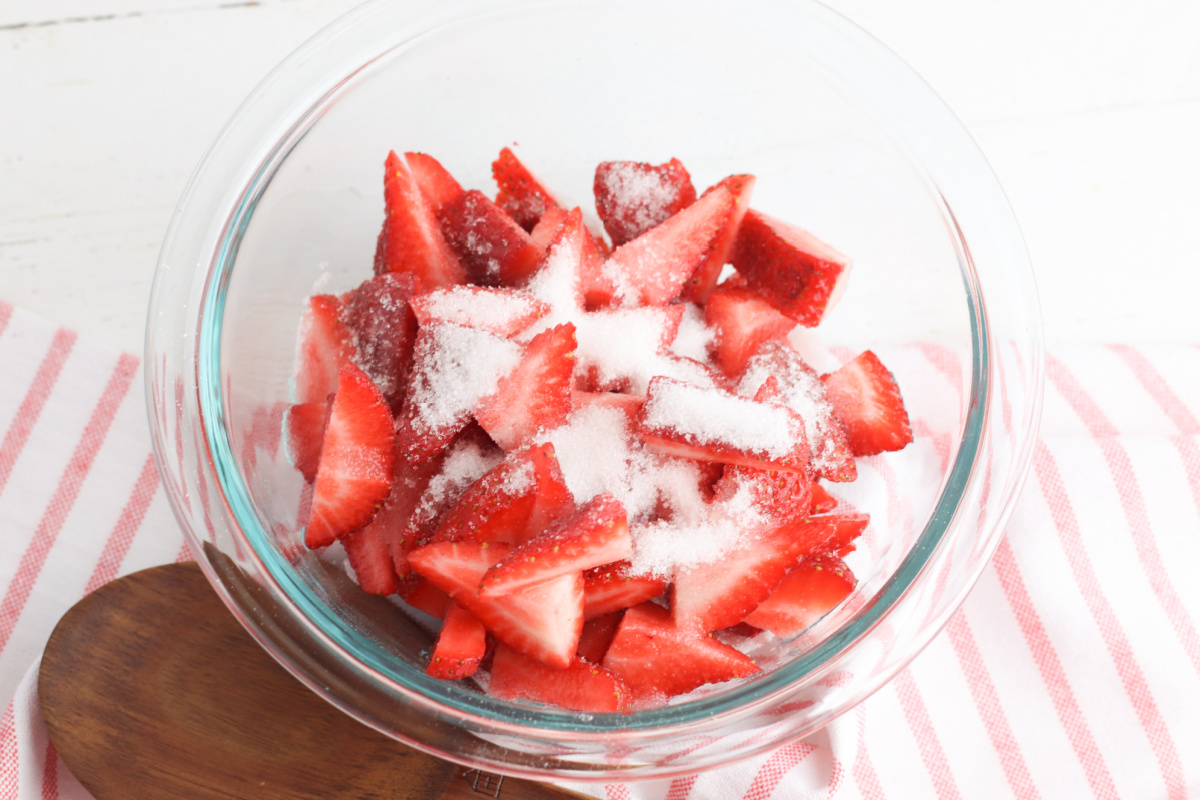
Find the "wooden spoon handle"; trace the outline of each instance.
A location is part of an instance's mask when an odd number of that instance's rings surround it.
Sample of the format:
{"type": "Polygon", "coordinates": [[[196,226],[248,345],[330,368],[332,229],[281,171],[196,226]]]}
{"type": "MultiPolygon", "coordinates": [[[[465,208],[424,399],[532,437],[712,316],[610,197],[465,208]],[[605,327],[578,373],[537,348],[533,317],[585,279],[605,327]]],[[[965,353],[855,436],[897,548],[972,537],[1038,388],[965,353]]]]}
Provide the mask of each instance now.
{"type": "Polygon", "coordinates": [[[179,798],[183,800],[295,800],[299,798],[387,798],[391,800],[478,800],[483,797],[531,800],[584,797],[553,786],[471,770],[409,748],[361,724],[331,706],[288,674],[249,636],[219,600],[196,564],[173,564],[145,570],[110,583],[80,601],[60,620],[45,649],[39,676],[41,706],[48,732],[66,766],[98,800],[179,798]]]}

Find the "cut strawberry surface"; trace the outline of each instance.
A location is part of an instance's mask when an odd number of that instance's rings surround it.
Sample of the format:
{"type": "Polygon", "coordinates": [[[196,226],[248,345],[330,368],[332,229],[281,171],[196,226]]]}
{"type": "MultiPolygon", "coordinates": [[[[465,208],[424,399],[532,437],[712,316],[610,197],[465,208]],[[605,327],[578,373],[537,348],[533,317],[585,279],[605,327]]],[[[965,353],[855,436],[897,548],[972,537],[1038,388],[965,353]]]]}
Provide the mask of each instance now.
{"type": "Polygon", "coordinates": [[[697,197],[689,174],[678,159],[672,158],[669,162],[659,165],[629,161],[602,162],[596,169],[593,187],[597,211],[614,246],[619,246],[639,236],[693,203],[697,197]]]}
{"type": "Polygon", "coordinates": [[[385,191],[386,221],[376,262],[383,265],[381,271],[410,272],[419,282],[422,290],[427,291],[439,287],[466,283],[466,274],[456,255],[444,238],[432,205],[424,196],[416,179],[406,163],[392,151],[386,160],[385,191]]]}
{"type": "Polygon", "coordinates": [[[543,258],[526,288],[534,296],[553,307],[561,309],[579,309],[583,307],[584,295],[580,277],[584,267],[585,244],[590,235],[584,224],[581,211],[574,207],[566,216],[552,238],[543,258]]]}
{"type": "Polygon", "coordinates": [[[734,203],[734,196],[726,187],[721,187],[635,239],[615,248],[602,270],[615,287],[616,295],[623,305],[663,305],[675,299],[689,278],[711,253],[716,236],[729,219],[734,203]]]}
{"type": "Polygon", "coordinates": [[[576,506],[573,496],[565,481],[553,444],[547,443],[530,448],[525,454],[533,466],[536,486],[534,503],[520,541],[525,541],[541,533],[555,522],[573,512],[576,506]]]}
{"type": "Polygon", "coordinates": [[[463,192],[461,185],[437,160],[428,154],[412,152],[404,153],[405,160],[422,194],[436,215],[446,206],[458,199],[463,192]]]}
{"type": "Polygon", "coordinates": [[[637,697],[664,695],[668,697],[684,694],[707,684],[747,677],[760,671],[759,667],[747,656],[704,633],[678,628],[671,622],[671,612],[652,603],[645,603],[626,612],[604,658],[603,666],[625,681],[637,697]]]}
{"type": "Polygon", "coordinates": [[[705,319],[713,333],[713,359],[724,373],[732,379],[740,376],[750,358],[765,340],[784,337],[796,325],[795,321],[784,315],[758,294],[750,289],[721,287],[710,294],[705,307],[705,319]]]}
{"type": "Polygon", "coordinates": [[[584,573],[585,589],[585,619],[593,619],[644,603],[663,595],[667,587],[665,580],[651,576],[633,574],[627,560],[590,569],[584,573]]]}
{"type": "Polygon", "coordinates": [[[520,544],[527,536],[527,524],[537,501],[537,469],[534,458],[546,456],[545,448],[552,448],[547,444],[539,448],[510,454],[497,466],[469,487],[443,519],[431,541],[438,542],[460,542],[520,544]]]}
{"type": "Polygon", "coordinates": [[[330,407],[330,400],[321,402],[296,404],[288,408],[285,420],[287,447],[293,464],[308,482],[314,482],[319,464],[322,444],[330,407]]]}
{"type": "Polygon", "coordinates": [[[447,322],[490,332],[505,338],[514,336],[548,313],[550,309],[547,304],[522,291],[511,289],[463,285],[430,292],[412,300],[410,304],[419,325],[423,326],[435,321],[447,322]]]}
{"type": "Polygon", "coordinates": [[[368,526],[360,530],[349,533],[341,539],[351,566],[362,589],[370,594],[387,595],[395,593],[397,589],[397,577],[394,569],[389,546],[382,529],[368,526]]]}
{"type": "Polygon", "coordinates": [[[855,456],[864,456],[902,449],[913,440],[909,419],[898,387],[892,374],[871,350],[866,350],[834,372],[822,377],[834,412],[844,428],[851,451],[855,456]]]}
{"type": "Polygon", "coordinates": [[[550,704],[572,710],[595,713],[627,712],[632,710],[632,694],[624,682],[609,671],[578,657],[563,669],[555,669],[528,658],[503,645],[499,645],[493,658],[488,694],[506,700],[525,700],[550,704]]]}
{"type": "Polygon", "coordinates": [[[483,286],[518,286],[524,283],[535,270],[543,253],[527,232],[479,190],[468,190],[442,208],[438,217],[446,240],[457,255],[471,281],[483,286]]]}
{"type": "Polygon", "coordinates": [[[631,423],[635,423],[645,401],[645,395],[630,394],[611,392],[596,392],[573,390],[571,396],[573,410],[589,406],[598,406],[615,409],[626,415],[631,423]]]}
{"type": "Polygon", "coordinates": [[[834,514],[826,514],[810,516],[807,521],[812,524],[833,524],[835,529],[833,535],[821,546],[826,552],[840,553],[852,551],[854,542],[861,536],[869,523],[869,514],[851,510],[842,513],[834,514]]]}
{"type": "Polygon", "coordinates": [[[769,631],[782,638],[794,636],[802,632],[839,605],[853,591],[857,581],[850,569],[839,558],[832,556],[816,556],[805,559],[787,575],[774,592],[746,617],[745,622],[755,627],[769,631]]]}
{"type": "Polygon", "coordinates": [[[417,328],[417,320],[408,303],[419,291],[418,281],[411,274],[389,272],[367,280],[348,295],[344,306],[343,317],[352,340],[355,361],[380,389],[394,414],[401,409],[417,328]]]}
{"type": "Polygon", "coordinates": [[[524,590],[493,600],[479,597],[477,588],[486,571],[510,552],[510,548],[502,543],[452,542],[443,541],[421,547],[411,553],[409,559],[414,570],[444,591],[461,604],[501,641],[530,657],[549,665],[564,668],[572,662],[583,623],[583,579],[581,573],[566,575],[533,585],[524,590]]]}
{"type": "Polygon", "coordinates": [[[555,235],[566,220],[568,211],[556,205],[547,208],[529,234],[532,242],[544,255],[555,235]]]}
{"type": "Polygon", "coordinates": [[[825,514],[835,509],[838,505],[837,499],[818,483],[814,482],[811,486],[811,495],[810,514],[825,514]]]}
{"type": "Polygon", "coordinates": [[[344,535],[363,527],[370,521],[390,491],[395,449],[392,417],[380,391],[358,367],[348,362],[342,366],[323,441],[320,460],[314,484],[310,518],[306,527],[305,543],[311,549],[327,545],[344,535]]]}
{"type": "Polygon", "coordinates": [[[448,594],[423,577],[414,573],[401,581],[397,592],[409,606],[437,619],[444,619],[451,600],[448,594]]]}
{"type": "Polygon", "coordinates": [[[577,649],[577,656],[593,664],[601,663],[614,637],[618,626],[623,616],[623,610],[614,611],[594,618],[587,618],[585,601],[585,622],[581,632],[579,643],[577,649]]]}
{"type": "Polygon", "coordinates": [[[579,572],[627,558],[632,554],[631,545],[625,510],[612,495],[599,495],[571,514],[560,519],[545,530],[516,548],[503,560],[491,568],[480,583],[480,598],[497,598],[522,590],[531,585],[563,575],[579,572]]]}
{"type": "Polygon", "coordinates": [[[731,262],[751,287],[791,318],[808,327],[818,326],[826,311],[837,301],[850,267],[850,260],[806,231],[756,211],[749,209],[741,223],[731,262]]]}
{"type": "Polygon", "coordinates": [[[331,295],[315,295],[310,297],[299,328],[293,394],[298,404],[325,403],[337,388],[339,371],[342,365],[355,355],[350,332],[343,321],[341,300],[331,295]]]}
{"type": "Polygon", "coordinates": [[[509,147],[501,149],[498,159],[492,164],[493,177],[500,188],[495,203],[526,231],[531,231],[548,208],[559,206],[555,198],[515,155],[509,147]]]}
{"type": "Polygon", "coordinates": [[[756,402],[718,389],[702,388],[664,377],[656,377],[651,381],[637,429],[647,444],[669,454],[692,459],[795,472],[808,472],[809,450],[802,419],[788,408],[777,404],[756,402]]]}
{"type": "Polygon", "coordinates": [[[458,603],[451,601],[447,607],[442,628],[439,633],[426,673],[439,679],[456,680],[471,676],[476,672],[486,650],[486,628],[458,603]]]}
{"type": "Polygon", "coordinates": [[[571,402],[576,344],[574,324],[568,323],[542,332],[533,338],[526,347],[519,363],[513,371],[499,380],[495,392],[481,399],[475,410],[475,419],[504,450],[511,451],[530,444],[539,433],[555,428],[565,422],[572,408],[571,402]]]}
{"type": "Polygon", "coordinates": [[[734,205],[728,219],[717,235],[710,253],[696,269],[685,285],[682,294],[683,299],[703,304],[717,285],[723,267],[731,261],[741,224],[748,210],[756,179],[754,175],[732,175],[705,191],[705,196],[722,187],[733,195],[734,205]]]}

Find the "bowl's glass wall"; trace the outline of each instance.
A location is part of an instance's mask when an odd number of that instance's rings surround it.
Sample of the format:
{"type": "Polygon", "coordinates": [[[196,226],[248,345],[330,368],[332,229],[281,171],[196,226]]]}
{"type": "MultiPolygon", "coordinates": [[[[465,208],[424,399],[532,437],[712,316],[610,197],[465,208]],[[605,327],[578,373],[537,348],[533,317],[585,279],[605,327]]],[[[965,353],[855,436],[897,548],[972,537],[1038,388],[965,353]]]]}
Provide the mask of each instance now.
{"type": "Polygon", "coordinates": [[[966,593],[991,552],[1024,472],[1041,391],[1036,303],[1018,233],[985,164],[948,111],[888,53],[840,18],[815,5],[759,3],[734,16],[718,2],[640,4],[626,2],[487,4],[461,2],[420,9],[371,3],[279,69],[234,121],[198,173],[163,252],[146,352],[157,448],[175,508],[223,595],[255,635],[298,675],[350,713],[398,737],[465,763],[533,775],[646,777],[689,771],[749,755],[821,726],[882,684],[924,645],[966,593]],[[916,442],[901,453],[866,459],[843,496],[873,516],[870,531],[849,561],[862,582],[852,600],[768,661],[764,676],[668,709],[626,717],[588,716],[507,704],[424,676],[421,663],[431,640],[392,605],[357,591],[340,567],[337,545],[321,556],[303,550],[303,481],[290,464],[280,433],[300,316],[310,293],[346,291],[368,277],[382,213],[382,163],[388,149],[429,151],[467,186],[493,192],[489,166],[499,148],[511,143],[564,202],[590,210],[592,168],[602,159],[683,160],[700,188],[738,171],[758,175],[752,206],[807,228],[855,259],[846,295],[817,333],[796,344],[828,359],[825,369],[869,346],[894,370],[913,418],[916,442]]]}

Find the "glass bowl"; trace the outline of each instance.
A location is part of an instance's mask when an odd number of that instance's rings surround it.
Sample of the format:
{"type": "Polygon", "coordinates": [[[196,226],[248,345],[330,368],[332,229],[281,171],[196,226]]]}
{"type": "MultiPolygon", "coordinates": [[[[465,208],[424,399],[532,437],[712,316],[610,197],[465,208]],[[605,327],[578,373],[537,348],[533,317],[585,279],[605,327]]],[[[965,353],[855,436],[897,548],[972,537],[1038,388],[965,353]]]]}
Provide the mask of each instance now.
{"type": "Polygon", "coordinates": [[[245,102],[203,159],[182,198],[165,241],[152,294],[146,345],[146,380],[156,457],[175,513],[214,588],[251,634],[296,677],[347,714],[410,745],[465,765],[526,777],[607,781],[670,777],[747,758],[813,732],[873,693],[921,651],[964,599],[997,545],[1029,464],[1042,398],[1042,346],[1036,290],[1019,231],[994,176],[966,132],[929,88],[884,47],[843,18],[816,3],[751,0],[733,7],[719,0],[375,1],[336,22],[281,63],[245,102]],[[430,152],[467,186],[493,191],[488,167],[501,147],[511,144],[565,204],[591,209],[592,169],[601,160],[683,161],[700,188],[734,172],[758,175],[752,206],[810,230],[855,260],[846,295],[818,330],[826,351],[844,359],[869,346],[891,367],[904,394],[917,439],[903,452],[862,459],[858,482],[837,489],[873,520],[850,564],[861,581],[850,599],[803,634],[763,655],[761,675],[692,694],[679,703],[627,715],[587,714],[498,700],[423,672],[431,639],[394,604],[359,591],[332,554],[305,551],[298,514],[304,483],[280,444],[298,325],[310,293],[347,291],[369,276],[382,212],[382,162],[389,149],[430,152]]]}

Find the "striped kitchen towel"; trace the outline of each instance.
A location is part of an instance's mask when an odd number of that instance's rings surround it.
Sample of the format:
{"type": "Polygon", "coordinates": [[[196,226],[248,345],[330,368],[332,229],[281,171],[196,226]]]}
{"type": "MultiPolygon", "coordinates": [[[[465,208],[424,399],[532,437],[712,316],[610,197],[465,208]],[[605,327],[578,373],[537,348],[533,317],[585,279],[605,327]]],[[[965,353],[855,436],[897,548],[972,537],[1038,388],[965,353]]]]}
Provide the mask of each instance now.
{"type": "MultiPolygon", "coordinates": [[[[1183,343],[1169,346],[1087,345],[1052,348],[1047,361],[1046,410],[1031,475],[996,556],[967,602],[925,652],[883,690],[819,734],[747,762],[669,782],[575,788],[612,800],[704,800],[790,798],[1186,798],[1200,795],[1200,582],[1189,573],[1200,561],[1200,347],[1183,343]]],[[[0,799],[88,798],[50,746],[37,710],[36,667],[40,650],[58,618],[81,596],[115,576],[188,556],[157,479],[150,452],[138,358],[114,353],[0,302],[0,684],[0,701],[10,698],[0,719],[0,799]]]]}

